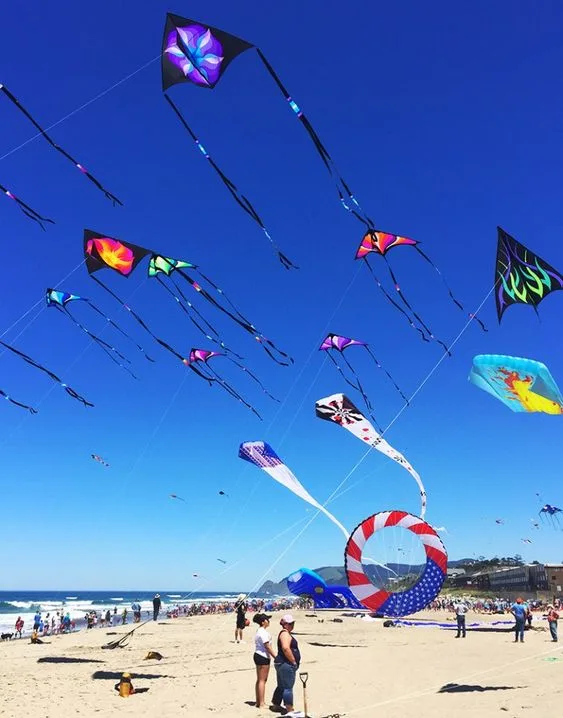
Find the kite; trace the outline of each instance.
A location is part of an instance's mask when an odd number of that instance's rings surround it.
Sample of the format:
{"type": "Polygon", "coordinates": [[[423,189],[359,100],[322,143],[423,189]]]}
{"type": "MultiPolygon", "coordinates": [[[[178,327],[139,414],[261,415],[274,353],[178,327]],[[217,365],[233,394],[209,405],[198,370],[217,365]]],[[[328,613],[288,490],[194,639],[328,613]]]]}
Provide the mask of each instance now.
{"type": "Polygon", "coordinates": [[[532,541],[530,539],[526,538],[527,539],[521,539],[522,542],[528,544],[532,544],[532,541]]]}
{"type": "Polygon", "coordinates": [[[239,448],[238,457],[251,463],[263,470],[273,479],[284,486],[296,495],[320,511],[339,528],[348,540],[349,534],[345,528],[328,510],[309,494],[293,473],[283,462],[269,444],[261,441],[243,442],[239,448]]]}
{"type": "Polygon", "coordinates": [[[27,405],[15,399],[0,388],[0,396],[9,402],[15,405],[28,411],[32,414],[36,414],[38,413],[36,409],[29,405],[27,405]]]}
{"type": "MultiPolygon", "coordinates": [[[[218,310],[225,314],[246,331],[251,334],[273,360],[282,365],[294,362],[289,356],[280,350],[255,327],[236,307],[219,286],[213,282],[192,263],[168,258],[155,254],[151,250],[88,230],[84,230],[84,251],[87,269],[91,277],[123,305],[156,341],[183,361],[184,357],[154,334],[142,319],[127,306],[122,300],[97,278],[96,272],[106,267],[127,278],[147,255],[151,255],[148,268],[149,277],[159,277],[161,273],[168,277],[175,273],[188,283],[191,288],[218,310]],[[187,269],[197,271],[202,280],[207,283],[220,298],[215,296],[185,271],[187,269]]],[[[175,297],[176,301],[180,302],[179,298],[175,297]]],[[[174,284],[178,290],[178,285],[174,284]]]]}
{"type": "Polygon", "coordinates": [[[101,456],[95,454],[91,454],[91,458],[105,467],[109,468],[110,464],[104,460],[101,456]]]}
{"type": "MultiPolygon", "coordinates": [[[[8,99],[33,125],[51,146],[68,160],[83,174],[115,205],[117,204],[122,206],[122,202],[114,195],[110,192],[81,164],[70,154],[53,140],[47,132],[35,119],[29,112],[9,90],[4,85],[0,84],[0,90],[8,99]]],[[[42,226],[42,221],[53,222],[43,218],[28,207],[18,202],[22,210],[26,210],[25,214],[31,219],[38,222],[42,226]]]]}
{"type": "Polygon", "coordinates": [[[499,525],[504,525],[505,521],[503,519],[497,518],[499,519],[495,519],[495,523],[499,525]]]}
{"type": "Polygon", "coordinates": [[[169,497],[169,498],[177,500],[184,502],[186,500],[179,496],[174,494],[170,494],[169,497]]]}
{"type": "Polygon", "coordinates": [[[402,454],[397,451],[379,434],[368,420],[350,400],[344,394],[335,394],[318,400],[315,405],[316,416],[321,419],[330,421],[345,428],[358,438],[405,468],[415,481],[419,489],[421,501],[421,515],[423,519],[426,511],[426,491],[419,475],[402,454]]]}
{"type": "Polygon", "coordinates": [[[359,346],[364,348],[370,356],[378,368],[384,372],[400,395],[405,400],[406,404],[410,403],[388,371],[384,369],[367,343],[362,341],[343,336],[330,333],[325,338],[319,348],[320,351],[324,351],[346,382],[350,386],[360,392],[370,414],[374,409],[364,389],[358,376],[344,353],[346,349],[352,346],[359,346]],[[339,353],[354,378],[354,381],[350,380],[344,372],[333,354],[333,350],[339,353]]]}
{"type": "Polygon", "coordinates": [[[194,363],[202,367],[197,373],[205,378],[209,382],[215,381],[232,396],[247,407],[257,416],[261,419],[260,415],[255,408],[251,405],[228,383],[210,366],[209,362],[216,357],[224,357],[229,360],[254,380],[260,387],[265,394],[273,400],[278,402],[280,401],[270,394],[258,378],[242,364],[223,353],[196,348],[192,348],[186,364],[189,368],[194,369],[194,363]],[[210,377],[207,372],[211,375],[210,377]]]}
{"type": "MultiPolygon", "coordinates": [[[[12,353],[20,357],[23,361],[44,373],[54,382],[58,384],[64,389],[67,394],[81,403],[85,406],[90,407],[95,406],[80,395],[71,387],[65,383],[53,372],[33,359],[33,358],[12,346],[0,340],[0,345],[12,353]]],[[[27,409],[32,413],[37,413],[32,408],[14,401],[8,397],[8,400],[17,405],[27,409]]],[[[8,396],[2,392],[2,396],[8,396]]]]}
{"type": "Polygon", "coordinates": [[[562,509],[550,504],[545,504],[541,509],[539,513],[540,519],[544,522],[545,520],[549,520],[554,528],[556,527],[561,528],[561,525],[557,514],[562,512],[562,509]]]}
{"type": "MultiPolygon", "coordinates": [[[[48,288],[46,291],[45,299],[48,307],[53,307],[59,310],[66,316],[90,338],[95,343],[101,348],[112,361],[122,368],[134,378],[137,378],[127,366],[123,362],[131,363],[130,360],[109,343],[104,340],[100,337],[92,332],[74,318],[68,307],[69,304],[74,301],[89,301],[81,296],[48,288]]],[[[105,315],[94,307],[103,317],[105,315]]],[[[109,318],[105,317],[109,322],[114,323],[109,318]]]]}
{"type": "MultiPolygon", "coordinates": [[[[240,38],[214,27],[168,12],[164,29],[161,55],[162,87],[167,99],[202,153],[210,162],[239,205],[245,210],[265,232],[261,220],[248,200],[215,164],[185,121],[166,93],[172,86],[182,83],[191,83],[197,86],[212,89],[217,85],[229,64],[245,51],[255,49],[259,58],[291,109],[306,131],[335,185],[341,205],[370,229],[373,225],[371,219],[366,215],[336,166],[333,159],[302,109],[290,95],[272,66],[258,47],[240,38]]],[[[285,265],[285,260],[280,255],[280,260],[285,265]]]]}
{"type": "Polygon", "coordinates": [[[222,490],[217,493],[222,496],[228,497],[228,494],[227,494],[223,491],[222,490]]]}
{"type": "Polygon", "coordinates": [[[16,196],[7,188],[0,183],[0,191],[4,193],[9,198],[16,202],[17,205],[26,216],[39,224],[43,230],[45,230],[44,223],[54,224],[54,220],[44,217],[31,207],[16,196]]]}
{"type": "Polygon", "coordinates": [[[537,313],[537,308],[541,301],[551,292],[563,289],[563,275],[544,260],[508,234],[502,228],[498,227],[498,238],[495,274],[495,294],[497,314],[500,323],[505,310],[510,306],[517,303],[531,305],[537,313]]]}
{"type": "MultiPolygon", "coordinates": [[[[364,236],[354,259],[362,259],[368,268],[378,286],[389,302],[406,317],[411,327],[417,330],[424,341],[435,340],[445,349],[446,353],[450,354],[448,347],[439,339],[435,337],[431,329],[414,310],[404,294],[388,259],[387,254],[392,248],[401,246],[414,248],[424,260],[434,268],[442,280],[451,299],[458,308],[465,312],[464,307],[453,294],[443,275],[439,269],[420,247],[418,241],[407,237],[370,229],[364,236]],[[377,276],[368,260],[368,256],[373,253],[382,257],[386,265],[396,290],[406,310],[391,297],[377,276]],[[409,310],[412,316],[408,315],[409,310]],[[414,320],[418,323],[418,327],[414,320]]],[[[470,318],[478,322],[483,331],[488,331],[482,321],[475,314],[469,314],[470,318]]]]}
{"type": "Polygon", "coordinates": [[[223,563],[221,564],[225,564],[227,563],[226,560],[220,559],[222,558],[217,558],[217,561],[223,563]]]}
{"type": "Polygon", "coordinates": [[[385,511],[373,515],[361,522],[351,534],[345,549],[345,569],[350,588],[355,597],[369,610],[386,616],[401,617],[423,610],[439,594],[447,574],[447,551],[435,530],[421,519],[404,511],[385,511]],[[393,593],[377,588],[366,575],[362,565],[363,551],[366,541],[375,533],[387,527],[401,527],[418,536],[424,547],[426,555],[426,565],[422,574],[414,585],[405,591],[393,593]]]}
{"type": "MultiPolygon", "coordinates": [[[[85,297],[49,288],[46,291],[46,300],[47,306],[55,307],[60,310],[65,314],[78,326],[92,338],[95,338],[91,333],[78,322],[74,318],[70,311],[69,306],[72,302],[77,301],[87,304],[90,308],[104,319],[109,324],[135,345],[138,350],[143,354],[148,361],[155,362],[145,351],[143,347],[136,342],[115,322],[103,312],[89,299],[85,297]]],[[[128,361],[125,357],[107,343],[101,340],[102,347],[115,352],[124,360],[128,361]]],[[[95,337],[96,341],[100,338],[95,337]]]]}
{"type": "Polygon", "coordinates": [[[286,269],[298,269],[298,267],[282,252],[273,239],[269,231],[255,208],[248,198],[242,193],[236,185],[219,167],[214,160],[209,154],[176,105],[165,91],[164,96],[183,126],[187,131],[196,146],[217,174],[235,201],[243,210],[257,225],[262,231],[267,239],[270,243],[280,262],[286,269]]]}
{"type": "Polygon", "coordinates": [[[473,364],[469,377],[469,381],[501,401],[514,412],[539,412],[554,415],[563,415],[563,396],[548,369],[545,365],[535,360],[501,355],[478,355],[473,360],[473,364]]]}
{"type": "Polygon", "coordinates": [[[532,523],[532,527],[539,530],[540,528],[540,526],[538,522],[534,519],[530,519],[531,523],[532,523]]]}

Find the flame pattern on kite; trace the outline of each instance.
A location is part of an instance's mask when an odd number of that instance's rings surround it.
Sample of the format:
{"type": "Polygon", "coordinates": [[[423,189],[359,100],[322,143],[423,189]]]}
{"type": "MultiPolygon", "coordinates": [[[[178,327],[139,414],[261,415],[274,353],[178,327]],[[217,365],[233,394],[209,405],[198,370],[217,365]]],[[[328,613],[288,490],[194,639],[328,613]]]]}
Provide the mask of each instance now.
{"type": "Polygon", "coordinates": [[[518,303],[531,305],[537,313],[537,306],[551,292],[563,289],[563,275],[544,260],[508,234],[502,228],[498,227],[498,241],[495,273],[496,303],[497,315],[500,322],[504,313],[509,306],[518,303]]]}

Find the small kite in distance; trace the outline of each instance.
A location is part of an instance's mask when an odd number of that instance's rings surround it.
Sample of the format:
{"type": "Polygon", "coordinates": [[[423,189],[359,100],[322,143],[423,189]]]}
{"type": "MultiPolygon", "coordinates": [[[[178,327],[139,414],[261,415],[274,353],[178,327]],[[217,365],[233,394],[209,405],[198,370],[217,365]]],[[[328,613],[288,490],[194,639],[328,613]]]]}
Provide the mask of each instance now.
{"type": "Polygon", "coordinates": [[[503,519],[499,518],[497,519],[495,519],[495,523],[499,525],[504,525],[505,521],[503,519]]]}
{"type": "Polygon", "coordinates": [[[228,497],[228,493],[227,495],[224,491],[221,490],[217,493],[222,496],[228,497]]]}
{"type": "Polygon", "coordinates": [[[561,528],[560,520],[557,514],[562,513],[562,509],[553,505],[545,504],[541,509],[539,513],[540,519],[543,521],[547,520],[551,523],[553,527],[561,528]]]}
{"type": "Polygon", "coordinates": [[[110,464],[107,462],[100,456],[96,454],[91,454],[91,458],[105,467],[110,467],[110,464]]]}
{"type": "Polygon", "coordinates": [[[223,563],[221,564],[225,564],[227,563],[226,560],[220,559],[222,558],[217,558],[217,561],[223,563]]]}
{"type": "Polygon", "coordinates": [[[169,498],[177,500],[184,502],[185,502],[185,499],[175,494],[171,494],[170,493],[169,498]]]}
{"type": "Polygon", "coordinates": [[[525,539],[521,539],[522,542],[528,544],[532,544],[532,541],[530,539],[526,538],[525,539]]]}

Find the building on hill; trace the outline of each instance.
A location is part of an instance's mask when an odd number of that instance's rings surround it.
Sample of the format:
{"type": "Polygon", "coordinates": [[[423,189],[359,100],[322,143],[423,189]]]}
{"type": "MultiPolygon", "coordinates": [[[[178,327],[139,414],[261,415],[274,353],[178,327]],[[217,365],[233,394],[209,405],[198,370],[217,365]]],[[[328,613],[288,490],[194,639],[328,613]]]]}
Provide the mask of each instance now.
{"type": "Polygon", "coordinates": [[[514,598],[520,594],[527,597],[550,600],[563,598],[563,564],[547,564],[535,563],[519,566],[502,568],[490,571],[481,571],[470,574],[452,576],[449,580],[449,585],[460,588],[465,588],[469,591],[473,590],[488,591],[493,595],[514,598]]]}

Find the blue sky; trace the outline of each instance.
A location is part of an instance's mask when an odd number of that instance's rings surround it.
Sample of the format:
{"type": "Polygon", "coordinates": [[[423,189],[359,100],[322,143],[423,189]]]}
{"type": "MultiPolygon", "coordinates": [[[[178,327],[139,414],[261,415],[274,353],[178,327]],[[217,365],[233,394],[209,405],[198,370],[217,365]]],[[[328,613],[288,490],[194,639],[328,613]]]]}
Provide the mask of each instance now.
{"type": "MultiPolygon", "coordinates": [[[[223,365],[225,374],[263,412],[263,423],[217,389],[211,389],[150,342],[80,269],[58,288],[88,296],[156,354],[153,366],[123,343],[141,379],[136,383],[112,364],[79,330],[52,309],[30,315],[4,336],[54,370],[97,405],[87,411],[44,376],[5,353],[0,356],[0,387],[41,410],[34,418],[6,403],[0,405],[3,515],[0,565],[7,567],[0,588],[252,588],[262,577],[279,577],[298,567],[342,563],[343,543],[340,532],[320,516],[270,570],[311,514],[300,501],[236,456],[240,441],[267,438],[316,498],[324,501],[361,457],[364,448],[352,436],[314,418],[314,399],[346,389],[336,371],[314,350],[327,330],[366,340],[405,391],[411,394],[440,358],[439,346],[424,344],[379,293],[367,271],[352,261],[363,227],[340,208],[321,161],[253,52],[237,58],[213,93],[191,86],[172,87],[171,94],[216,160],[254,202],[280,246],[302,269],[284,272],[258,230],[237,207],[162,99],[158,60],[54,128],[51,134],[125,202],[116,208],[41,139],[9,153],[34,134],[30,125],[1,95],[0,181],[57,224],[43,233],[6,198],[0,202],[4,255],[0,332],[6,329],[82,260],[82,229],[87,227],[196,262],[227,291],[262,330],[296,358],[291,370],[275,366],[247,336],[210,309],[207,313],[282,404],[269,403],[243,374],[223,365]],[[108,458],[109,470],[90,460],[91,452],[108,458]],[[187,503],[171,502],[169,492],[183,496],[187,503]],[[207,578],[205,586],[191,578],[194,571],[207,578]]],[[[563,52],[559,36],[563,10],[556,1],[533,8],[525,2],[401,4],[348,2],[345,15],[337,2],[265,4],[219,0],[195,17],[258,43],[315,126],[357,195],[381,228],[418,238],[469,308],[477,307],[492,285],[498,223],[558,268],[563,266],[561,200],[563,101],[557,91],[563,52]]],[[[541,321],[526,307],[511,308],[499,329],[491,297],[482,312],[489,334],[472,325],[387,436],[415,465],[428,488],[428,520],[449,527],[445,541],[451,558],[492,553],[561,561],[559,533],[530,529],[539,507],[536,495],[561,505],[559,420],[553,417],[516,415],[466,381],[473,354],[504,353],[539,359],[563,382],[559,321],[561,296],[553,295],[540,308],[541,321]]],[[[166,10],[190,16],[192,6],[105,1],[79,7],[67,1],[45,5],[34,0],[7,7],[0,30],[1,81],[47,126],[59,120],[158,56],[166,10]]],[[[418,510],[418,494],[408,474],[379,455],[369,455],[344,487],[363,479],[329,506],[350,530],[371,512],[392,508],[418,510]]],[[[404,289],[438,336],[452,340],[466,322],[433,272],[416,254],[405,250],[391,257],[404,289]]],[[[142,268],[131,278],[105,277],[170,342],[186,351],[206,344],[159,287],[147,282],[142,268]]],[[[359,350],[353,357],[384,426],[400,411],[400,397],[359,350]]],[[[102,326],[83,306],[75,312],[90,327],[102,326]]]]}

